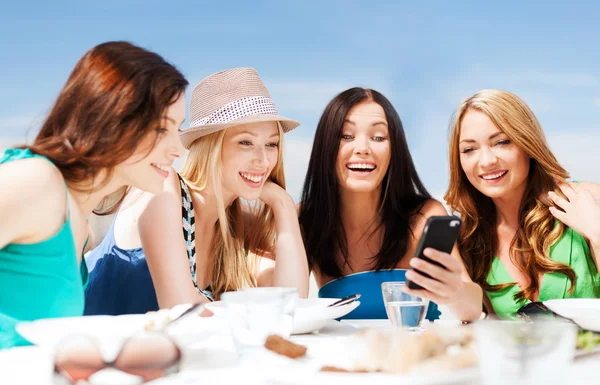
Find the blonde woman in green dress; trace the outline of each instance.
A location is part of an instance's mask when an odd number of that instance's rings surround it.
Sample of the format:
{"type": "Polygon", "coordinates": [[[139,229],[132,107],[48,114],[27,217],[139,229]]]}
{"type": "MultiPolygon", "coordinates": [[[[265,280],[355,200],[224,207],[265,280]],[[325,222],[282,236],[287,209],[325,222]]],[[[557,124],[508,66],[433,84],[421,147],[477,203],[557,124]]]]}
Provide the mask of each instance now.
{"type": "Polygon", "coordinates": [[[485,290],[484,303],[487,313],[495,313],[502,318],[513,318],[521,307],[531,302],[553,299],[599,297],[600,217],[600,198],[600,187],[592,183],[568,183],[569,174],[558,162],[548,147],[542,128],[532,111],[520,98],[509,92],[491,89],[480,91],[462,103],[456,112],[451,126],[450,153],[450,183],[445,199],[453,210],[462,216],[463,224],[458,242],[460,254],[472,279],[485,290]]]}

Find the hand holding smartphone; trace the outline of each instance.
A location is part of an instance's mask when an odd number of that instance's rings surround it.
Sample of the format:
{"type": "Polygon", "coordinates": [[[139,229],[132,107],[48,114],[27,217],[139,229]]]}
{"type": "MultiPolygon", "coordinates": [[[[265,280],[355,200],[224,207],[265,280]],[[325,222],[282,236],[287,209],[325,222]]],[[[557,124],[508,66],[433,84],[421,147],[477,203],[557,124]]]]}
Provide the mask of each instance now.
{"type": "MultiPolygon", "coordinates": [[[[424,255],[423,252],[426,248],[430,248],[450,254],[455,243],[458,237],[460,227],[462,222],[457,216],[433,216],[429,217],[425,225],[413,258],[421,258],[428,262],[444,268],[447,268],[436,261],[434,261],[424,255]]],[[[420,285],[407,280],[408,289],[417,290],[423,289],[420,285]]],[[[433,278],[430,275],[414,269],[420,274],[429,278],[433,278]]]]}

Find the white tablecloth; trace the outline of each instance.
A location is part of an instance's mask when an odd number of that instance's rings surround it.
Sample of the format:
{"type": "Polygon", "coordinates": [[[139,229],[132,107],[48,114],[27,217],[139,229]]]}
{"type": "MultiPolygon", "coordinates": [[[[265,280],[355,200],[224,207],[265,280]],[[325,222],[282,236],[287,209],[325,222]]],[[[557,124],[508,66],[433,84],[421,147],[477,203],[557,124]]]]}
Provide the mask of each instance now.
{"type": "MultiPolygon", "coordinates": [[[[228,336],[218,335],[186,348],[181,370],[178,374],[152,382],[153,385],[192,384],[221,384],[238,383],[246,385],[257,385],[272,384],[275,377],[292,375],[285,363],[289,360],[267,353],[262,357],[255,357],[249,361],[240,361],[235,353],[233,344],[228,336]]],[[[43,348],[31,346],[0,351],[0,385],[27,384],[48,385],[52,384],[51,374],[52,370],[52,352],[43,348]]],[[[293,336],[293,340],[306,346],[310,349],[321,349],[337,339],[343,339],[363,327],[387,328],[391,326],[387,320],[377,321],[333,321],[318,333],[310,335],[293,336]]],[[[569,384],[599,384],[600,354],[580,358],[573,362],[569,384]]],[[[98,375],[95,382],[105,384],[132,384],[139,383],[138,378],[109,370],[98,375]]],[[[480,380],[474,380],[470,384],[478,384],[480,380]]]]}

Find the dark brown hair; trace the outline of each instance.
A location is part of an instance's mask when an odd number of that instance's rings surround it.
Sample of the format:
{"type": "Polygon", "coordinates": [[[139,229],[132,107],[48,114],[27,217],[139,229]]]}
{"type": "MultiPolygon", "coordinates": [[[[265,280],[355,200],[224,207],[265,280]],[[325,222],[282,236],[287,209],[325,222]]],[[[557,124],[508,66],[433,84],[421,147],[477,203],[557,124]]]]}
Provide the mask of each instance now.
{"type": "MultiPolygon", "coordinates": [[[[132,155],[141,141],[150,133],[156,136],[163,113],[185,89],[189,83],[178,70],[157,54],[127,42],[107,42],[94,47],[79,60],[58,96],[33,144],[25,147],[38,154],[45,156],[59,169],[66,181],[85,191],[87,183],[91,186],[101,170],[107,170],[105,184],[114,168],[132,155]]],[[[113,212],[124,197],[126,190],[121,190],[111,197],[112,204],[103,203],[94,213],[108,214],[113,212]]]]}
{"type": "Polygon", "coordinates": [[[377,270],[395,268],[407,251],[413,221],[425,202],[431,197],[419,178],[409,150],[400,117],[388,99],[378,92],[374,90],[355,87],[340,93],[327,105],[318,124],[303,190],[299,220],[303,235],[310,268],[318,268],[320,274],[338,278],[343,275],[337,256],[340,252],[344,262],[348,263],[348,250],[347,241],[340,217],[339,185],[335,168],[344,122],[351,108],[362,102],[373,101],[383,108],[388,124],[391,157],[388,169],[382,181],[382,188],[379,205],[379,220],[370,236],[383,227],[384,233],[381,248],[375,256],[367,256],[373,259],[377,270]]]}

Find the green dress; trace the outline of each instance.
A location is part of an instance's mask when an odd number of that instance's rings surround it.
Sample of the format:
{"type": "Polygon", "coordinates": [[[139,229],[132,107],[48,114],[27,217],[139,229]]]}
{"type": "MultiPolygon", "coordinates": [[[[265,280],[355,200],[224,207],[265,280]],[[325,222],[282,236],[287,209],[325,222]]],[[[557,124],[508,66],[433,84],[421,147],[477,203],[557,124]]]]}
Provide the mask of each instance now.
{"type": "MultiPolygon", "coordinates": [[[[543,275],[540,288],[538,300],[540,302],[552,299],[573,298],[600,298],[599,288],[600,282],[600,276],[591,255],[589,247],[583,236],[567,227],[561,238],[550,248],[549,256],[554,261],[563,263],[572,267],[576,275],[575,290],[570,294],[570,282],[566,275],[559,273],[547,273],[543,275]]],[[[515,317],[518,309],[531,301],[517,302],[513,296],[520,290],[516,284],[503,290],[486,293],[496,313],[502,318],[511,319],[515,317]]],[[[494,258],[487,280],[490,285],[495,285],[514,282],[507,270],[498,258],[494,258]]]]}
{"type": "MultiPolygon", "coordinates": [[[[0,250],[0,349],[29,344],[15,331],[15,325],[20,321],[27,321],[45,318],[72,316],[82,316],[84,307],[84,283],[87,279],[87,268],[83,263],[78,267],[74,238],[71,228],[69,213],[67,219],[61,229],[48,239],[34,244],[9,244],[0,250]]],[[[9,149],[0,155],[0,166],[7,162],[36,157],[47,159],[23,149],[9,149]]],[[[11,218],[1,218],[9,222],[11,218]]]]}

